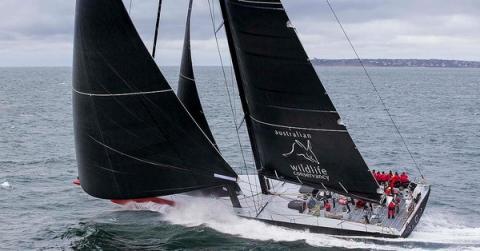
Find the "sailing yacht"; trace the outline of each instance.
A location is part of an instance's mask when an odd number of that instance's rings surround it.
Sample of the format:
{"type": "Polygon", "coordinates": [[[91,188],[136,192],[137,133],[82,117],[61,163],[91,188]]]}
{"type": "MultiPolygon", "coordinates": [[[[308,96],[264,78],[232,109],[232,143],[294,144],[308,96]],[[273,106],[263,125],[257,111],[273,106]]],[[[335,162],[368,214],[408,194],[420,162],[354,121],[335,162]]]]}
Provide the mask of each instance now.
{"type": "Polygon", "coordinates": [[[426,205],[431,187],[422,179],[395,190],[395,196],[389,196],[373,177],[316,73],[288,17],[280,0],[219,0],[236,80],[256,168],[255,174],[238,175],[223,157],[216,144],[203,112],[196,87],[190,52],[190,18],[192,1],[189,5],[178,91],[176,95],[166,80],[140,38],[121,0],[76,0],[73,76],[73,108],[77,163],[82,187],[89,195],[122,204],[152,201],[178,207],[192,196],[212,196],[231,207],[233,212],[240,216],[287,227],[340,235],[362,235],[392,237],[407,237],[418,223],[426,205]],[[396,219],[386,219],[387,205],[393,200],[397,202],[396,219]],[[348,204],[354,201],[364,201],[367,206],[360,208],[348,204]],[[335,203],[329,211],[325,209],[326,201],[335,203]],[[259,193],[251,187],[260,187],[259,193]]]}

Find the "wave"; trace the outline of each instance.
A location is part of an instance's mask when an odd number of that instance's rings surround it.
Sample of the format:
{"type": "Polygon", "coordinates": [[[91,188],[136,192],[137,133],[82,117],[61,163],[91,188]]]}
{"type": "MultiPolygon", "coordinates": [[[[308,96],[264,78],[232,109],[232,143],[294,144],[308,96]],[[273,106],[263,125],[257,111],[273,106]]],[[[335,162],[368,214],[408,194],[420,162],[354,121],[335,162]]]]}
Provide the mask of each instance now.
{"type": "Polygon", "coordinates": [[[148,210],[158,212],[163,215],[163,219],[170,223],[190,227],[205,226],[222,233],[248,239],[263,241],[286,242],[304,241],[306,244],[317,247],[340,247],[348,249],[371,249],[394,250],[399,250],[398,245],[391,245],[383,243],[375,243],[369,240],[364,240],[360,241],[333,236],[307,232],[309,231],[295,230],[268,224],[258,221],[239,217],[232,212],[232,210],[217,200],[202,198],[193,198],[187,203],[181,204],[173,208],[168,206],[153,204],[155,203],[130,203],[123,207],[125,210],[148,210]]]}
{"type": "Polygon", "coordinates": [[[41,159],[29,160],[2,160],[0,161],[0,165],[26,165],[45,164],[59,163],[70,162],[74,161],[76,160],[69,155],[64,155],[64,156],[45,158],[41,159]]]}
{"type": "Polygon", "coordinates": [[[2,188],[7,189],[11,189],[12,187],[10,183],[7,181],[5,181],[1,183],[0,186],[2,188]]]}
{"type": "Polygon", "coordinates": [[[463,245],[467,244],[480,246],[480,227],[465,226],[462,222],[459,217],[453,215],[443,214],[439,212],[437,213],[433,213],[424,215],[421,220],[421,224],[418,226],[416,231],[414,231],[409,239],[416,241],[421,241],[446,244],[459,244],[463,245]]]}

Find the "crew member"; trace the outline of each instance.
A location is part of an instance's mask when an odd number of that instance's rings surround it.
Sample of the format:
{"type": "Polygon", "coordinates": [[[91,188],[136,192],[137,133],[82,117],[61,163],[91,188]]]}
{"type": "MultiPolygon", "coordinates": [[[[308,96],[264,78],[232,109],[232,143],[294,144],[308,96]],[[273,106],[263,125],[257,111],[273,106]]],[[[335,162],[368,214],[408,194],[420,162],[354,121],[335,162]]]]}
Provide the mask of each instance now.
{"type": "Polygon", "coordinates": [[[409,184],[410,183],[408,175],[407,176],[406,172],[402,172],[402,174],[400,176],[400,183],[403,187],[407,187],[409,184]]]}
{"type": "Polygon", "coordinates": [[[393,187],[389,186],[385,189],[385,193],[387,196],[391,196],[392,194],[392,188],[393,187]]]}
{"type": "Polygon", "coordinates": [[[384,171],[382,171],[382,173],[378,175],[379,177],[379,179],[382,185],[383,184],[387,181],[388,181],[388,178],[384,171]]]}
{"type": "Polygon", "coordinates": [[[391,170],[390,170],[388,174],[387,175],[387,183],[393,176],[393,174],[391,170]]]}
{"type": "Polygon", "coordinates": [[[309,200],[307,202],[307,206],[309,210],[313,209],[315,207],[316,203],[315,199],[311,196],[310,196],[309,200]]]}
{"type": "Polygon", "coordinates": [[[357,199],[356,208],[361,208],[361,209],[365,207],[366,203],[366,202],[360,199],[358,201],[357,199]]]}
{"type": "Polygon", "coordinates": [[[393,220],[395,217],[395,211],[396,205],[393,199],[388,205],[388,219],[392,218],[393,220]]]}
{"type": "Polygon", "coordinates": [[[396,195],[395,198],[395,210],[397,214],[399,213],[401,200],[400,196],[396,195]]]}
{"type": "Polygon", "coordinates": [[[332,211],[331,210],[331,205],[327,199],[326,202],[324,205],[325,210],[328,212],[332,211]]]}
{"type": "Polygon", "coordinates": [[[400,178],[397,172],[395,172],[395,174],[390,178],[389,182],[389,186],[392,187],[398,187],[400,178]]]}

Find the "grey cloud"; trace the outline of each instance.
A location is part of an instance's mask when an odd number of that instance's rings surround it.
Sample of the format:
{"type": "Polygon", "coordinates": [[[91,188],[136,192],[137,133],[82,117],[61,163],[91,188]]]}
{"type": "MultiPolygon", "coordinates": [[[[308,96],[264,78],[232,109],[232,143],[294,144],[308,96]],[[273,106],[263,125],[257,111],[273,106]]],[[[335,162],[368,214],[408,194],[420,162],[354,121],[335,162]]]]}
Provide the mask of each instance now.
{"type": "MultiPolygon", "coordinates": [[[[474,60],[480,60],[480,1],[476,0],[361,0],[330,0],[342,22],[360,53],[363,57],[396,58],[450,58],[474,60]]],[[[0,65],[70,65],[73,34],[74,10],[75,0],[0,0],[0,65]]],[[[332,15],[325,0],[283,0],[285,7],[310,57],[337,58],[352,58],[353,54],[332,15]]],[[[164,0],[161,19],[158,63],[168,65],[175,65],[179,63],[187,4],[187,0],[164,0]]],[[[218,64],[207,0],[195,0],[192,19],[192,41],[194,61],[198,64],[218,64]]],[[[157,0],[132,0],[131,17],[145,43],[149,49],[152,43],[157,5],[157,0]]],[[[216,22],[221,19],[216,5],[216,22]]],[[[129,10],[130,0],[123,0],[125,5],[129,10]]],[[[226,53],[226,47],[222,39],[222,49],[226,53]]]]}

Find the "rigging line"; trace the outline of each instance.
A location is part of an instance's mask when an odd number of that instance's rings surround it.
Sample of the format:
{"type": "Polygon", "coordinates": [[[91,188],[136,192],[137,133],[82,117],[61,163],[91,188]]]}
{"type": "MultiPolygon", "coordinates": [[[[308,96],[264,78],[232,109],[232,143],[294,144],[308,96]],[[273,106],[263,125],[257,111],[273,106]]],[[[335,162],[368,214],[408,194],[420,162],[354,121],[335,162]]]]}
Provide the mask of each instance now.
{"type": "Polygon", "coordinates": [[[357,58],[365,74],[382,104],[397,133],[400,137],[415,166],[420,175],[424,180],[424,176],[418,164],[410,150],[405,140],[393,118],[384,100],[381,96],[371,77],[366,68],[363,62],[350,39],[334,10],[329,0],[326,0],[326,4],[327,3],[333,15],[340,27],[344,35],[353,51],[357,58]]]}
{"type": "MultiPolygon", "coordinates": [[[[216,22],[215,9],[215,5],[214,3],[210,6],[210,1],[208,0],[209,4],[209,8],[210,7],[212,8],[210,9],[209,9],[211,13],[212,19],[212,23],[213,27],[216,27],[216,22]]],[[[216,35],[216,32],[215,33],[216,35]]]]}
{"type": "Polygon", "coordinates": [[[237,129],[237,131],[240,129],[245,121],[245,115],[240,122],[240,123],[236,129],[237,129]]]}
{"type": "Polygon", "coordinates": [[[217,29],[216,27],[215,33],[218,33],[221,29],[223,27],[224,23],[222,22],[218,27],[217,29]]]}
{"type": "MultiPolygon", "coordinates": [[[[214,36],[216,41],[218,56],[219,54],[219,59],[221,64],[224,81],[228,96],[230,108],[233,116],[233,120],[235,128],[237,128],[237,120],[236,120],[234,107],[232,104],[232,99],[230,93],[229,87],[228,86],[227,75],[224,68],[223,58],[221,53],[219,44],[217,34],[215,31],[215,15],[214,11],[215,5],[210,3],[210,0],[208,0],[210,15],[210,16],[212,23],[212,27],[214,32],[214,36]]],[[[248,182],[250,187],[250,190],[253,191],[250,179],[250,177],[248,174],[248,170],[242,144],[241,141],[238,130],[236,130],[237,140],[240,148],[243,161],[247,177],[248,182]]],[[[256,203],[254,197],[252,198],[255,208],[256,212],[258,211],[256,203]]],[[[256,188],[258,194],[258,188],[256,185],[255,189],[256,188]]]]}
{"type": "MultiPolygon", "coordinates": [[[[221,52],[217,35],[215,32],[215,26],[214,13],[212,13],[212,6],[210,2],[210,0],[208,0],[209,9],[213,32],[216,43],[218,53],[224,79],[225,86],[228,94],[228,98],[230,107],[233,116],[234,113],[232,102],[232,98],[230,95],[230,91],[228,85],[226,72],[225,72],[223,60],[221,52]]],[[[250,180],[250,175],[248,175],[248,171],[245,156],[242,145],[238,130],[236,130],[236,134],[238,143],[240,147],[241,154],[246,172],[247,172],[247,177],[251,192],[252,190],[253,192],[252,186],[250,180]]],[[[252,198],[256,213],[258,212],[258,209],[254,197],[252,197],[252,198]]],[[[235,128],[237,128],[237,124],[236,117],[232,116],[235,128]]]]}
{"type": "MultiPolygon", "coordinates": [[[[232,88],[233,96],[236,97],[235,86],[234,76],[233,71],[233,65],[231,65],[230,70],[230,77],[232,88]]],[[[237,108],[236,109],[236,104],[235,99],[233,103],[234,109],[234,116],[236,116],[237,108]]]]}
{"type": "Polygon", "coordinates": [[[156,49],[158,34],[159,25],[160,17],[161,12],[162,0],[159,0],[158,4],[158,8],[156,21],[154,37],[152,53],[152,57],[155,58],[156,49]]]}
{"type": "Polygon", "coordinates": [[[128,14],[130,14],[132,6],[132,1],[134,0],[130,0],[129,7],[128,14]]]}

